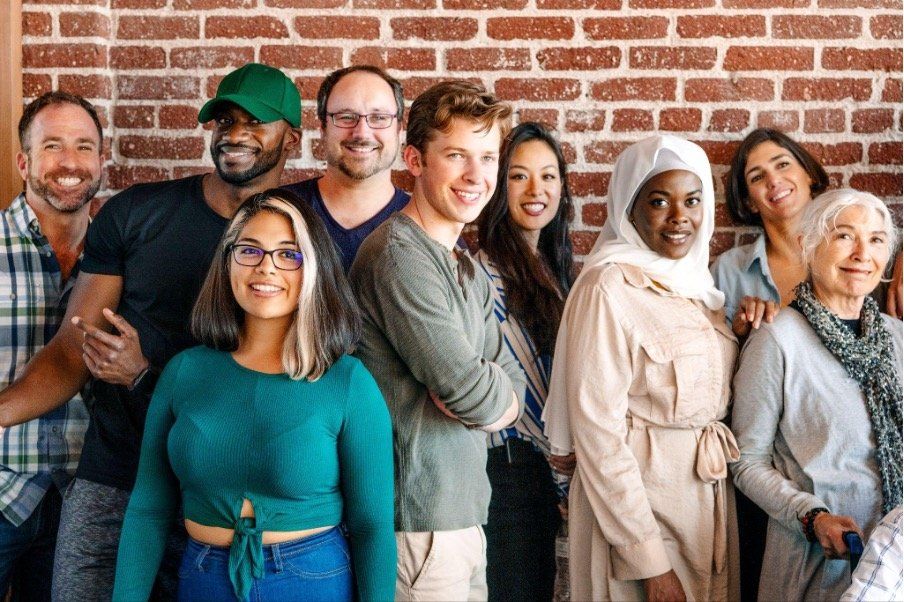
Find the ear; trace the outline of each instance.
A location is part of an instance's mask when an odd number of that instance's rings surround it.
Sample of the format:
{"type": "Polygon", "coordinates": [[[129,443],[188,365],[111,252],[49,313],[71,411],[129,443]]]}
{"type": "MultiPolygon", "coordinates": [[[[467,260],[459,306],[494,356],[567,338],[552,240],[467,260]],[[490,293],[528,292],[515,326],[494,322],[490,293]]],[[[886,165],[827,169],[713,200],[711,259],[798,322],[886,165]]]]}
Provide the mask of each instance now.
{"type": "Polygon", "coordinates": [[[410,145],[406,145],[403,151],[402,158],[409,172],[415,177],[420,177],[423,173],[423,157],[421,152],[416,148],[410,145]]]}
{"type": "Polygon", "coordinates": [[[22,151],[18,151],[16,155],[16,165],[20,175],[24,181],[27,181],[28,163],[28,158],[26,153],[22,151]]]}
{"type": "Polygon", "coordinates": [[[289,127],[284,135],[284,151],[293,152],[299,148],[302,140],[302,133],[299,128],[289,127]]]}

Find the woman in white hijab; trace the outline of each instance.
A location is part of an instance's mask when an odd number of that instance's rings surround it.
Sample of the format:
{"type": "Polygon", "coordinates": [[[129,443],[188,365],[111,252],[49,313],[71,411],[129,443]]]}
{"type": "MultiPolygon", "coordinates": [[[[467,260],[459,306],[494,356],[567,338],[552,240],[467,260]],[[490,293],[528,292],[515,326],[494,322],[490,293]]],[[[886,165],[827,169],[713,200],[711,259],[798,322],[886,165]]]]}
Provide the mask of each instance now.
{"type": "Polygon", "coordinates": [[[569,516],[571,595],[573,600],[733,600],[739,598],[734,500],[726,465],[739,457],[733,434],[721,421],[728,412],[731,379],[738,348],[722,312],[723,299],[707,270],[709,241],[714,227],[714,198],[710,165],[701,147],[674,136],[654,136],[630,146],[618,157],[611,181],[608,220],[567,300],[557,342],[549,395],[543,418],[556,454],[576,450],[578,467],[571,487],[569,516]]]}

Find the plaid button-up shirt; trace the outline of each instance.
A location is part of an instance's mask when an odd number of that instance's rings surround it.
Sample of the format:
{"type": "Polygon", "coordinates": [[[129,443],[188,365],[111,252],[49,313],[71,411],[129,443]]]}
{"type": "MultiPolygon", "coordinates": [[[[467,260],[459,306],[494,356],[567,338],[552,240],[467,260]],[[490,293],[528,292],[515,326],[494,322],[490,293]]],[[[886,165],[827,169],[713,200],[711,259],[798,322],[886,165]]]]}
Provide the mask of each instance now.
{"type": "MultiPolygon", "coordinates": [[[[5,388],[19,375],[26,364],[55,334],[65,313],[65,305],[74,281],[77,267],[66,283],[61,283],[60,267],[48,241],[42,233],[36,216],[25,200],[24,194],[20,194],[6,210],[0,211],[0,389],[5,388]]],[[[78,463],[84,435],[88,422],[88,415],[81,396],[77,396],[64,405],[34,420],[0,431],[0,513],[14,525],[19,526],[32,514],[51,485],[62,487],[72,478],[78,463]]]]}

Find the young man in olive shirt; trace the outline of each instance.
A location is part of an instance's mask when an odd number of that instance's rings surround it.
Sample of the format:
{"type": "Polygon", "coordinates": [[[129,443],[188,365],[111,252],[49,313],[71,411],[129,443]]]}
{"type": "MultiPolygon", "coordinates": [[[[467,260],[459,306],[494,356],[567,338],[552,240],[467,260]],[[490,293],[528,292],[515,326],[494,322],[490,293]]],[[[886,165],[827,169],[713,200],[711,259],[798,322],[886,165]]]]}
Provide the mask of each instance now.
{"type": "Polygon", "coordinates": [[[364,315],[364,334],[357,353],[373,373],[389,406],[393,420],[396,469],[396,534],[398,549],[396,600],[445,600],[486,599],[486,543],[480,525],[486,522],[491,489],[486,473],[486,431],[497,431],[515,422],[523,405],[524,377],[504,343],[493,310],[489,284],[455,246],[464,225],[476,218],[495,190],[500,143],[512,110],[477,85],[463,82],[442,82],[424,93],[411,105],[404,161],[415,179],[411,200],[402,211],[390,217],[364,241],[349,274],[364,315]]]}

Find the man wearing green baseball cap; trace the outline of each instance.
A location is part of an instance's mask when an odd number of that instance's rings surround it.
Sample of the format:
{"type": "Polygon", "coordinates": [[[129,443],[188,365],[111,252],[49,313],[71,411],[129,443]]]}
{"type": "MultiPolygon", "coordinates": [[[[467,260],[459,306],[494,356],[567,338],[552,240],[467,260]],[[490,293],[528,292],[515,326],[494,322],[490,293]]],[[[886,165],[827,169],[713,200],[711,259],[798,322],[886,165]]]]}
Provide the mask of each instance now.
{"type": "MultiPolygon", "coordinates": [[[[88,228],[78,280],[71,294],[67,314],[56,336],[26,365],[21,377],[0,393],[0,426],[25,422],[64,404],[93,376],[93,408],[76,477],[63,501],[54,569],[53,596],[55,600],[111,599],[120,531],[137,470],[144,420],[159,373],[172,356],[195,343],[188,333],[189,314],[224,231],[239,205],[250,195],[278,186],[287,157],[300,146],[300,97],[292,81],[276,68],[250,63],[227,75],[198,115],[201,123],[212,121],[211,152],[216,171],[170,181],[135,185],[109,199],[88,228]]],[[[176,573],[185,535],[180,525],[170,541],[158,578],[158,590],[164,598],[175,598],[176,573]]]]}

